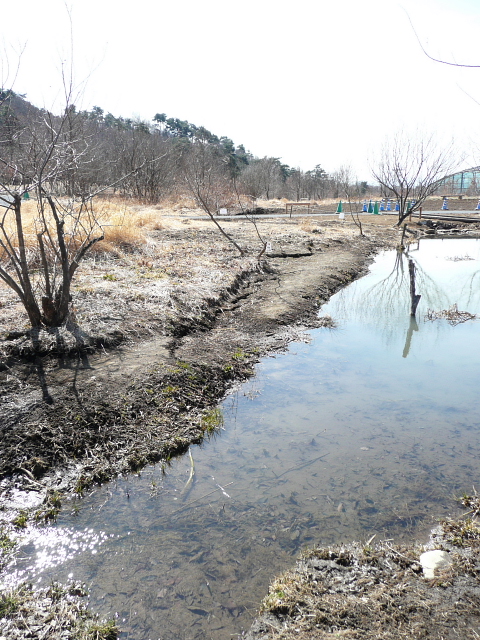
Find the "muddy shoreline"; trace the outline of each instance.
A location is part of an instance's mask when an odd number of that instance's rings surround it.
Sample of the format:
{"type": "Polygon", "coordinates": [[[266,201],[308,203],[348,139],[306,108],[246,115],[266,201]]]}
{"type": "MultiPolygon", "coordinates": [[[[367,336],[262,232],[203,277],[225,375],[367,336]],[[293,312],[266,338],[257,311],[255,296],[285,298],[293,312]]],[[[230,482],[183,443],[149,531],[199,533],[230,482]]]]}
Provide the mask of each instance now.
{"type": "MultiPolygon", "coordinates": [[[[372,539],[364,542],[315,548],[304,552],[293,569],[275,578],[262,604],[260,613],[245,636],[246,640],[290,640],[294,638],[325,640],[340,638],[363,640],[429,639],[444,640],[452,638],[476,639],[480,628],[480,604],[479,573],[480,530],[477,519],[470,517],[444,520],[432,530],[429,541],[400,546],[387,540],[377,542],[372,539]]],[[[479,498],[466,497],[475,507],[473,511],[478,514],[479,498]]]]}
{"type": "Polygon", "coordinates": [[[265,354],[282,349],[304,330],[318,325],[317,310],[333,293],[363,273],[374,253],[397,242],[397,230],[380,229],[374,238],[352,235],[344,240],[323,238],[318,244],[292,241],[290,245],[235,279],[217,300],[207,302],[207,308],[194,319],[188,313],[171,324],[168,334],[155,335],[152,339],[91,354],[85,349],[74,357],[58,353],[41,357],[11,357],[3,370],[2,444],[0,471],[2,478],[2,500],[8,502],[13,490],[35,492],[49,515],[49,496],[52,492],[77,493],[94,483],[104,481],[121,473],[138,470],[147,463],[165,460],[184,451],[190,443],[198,442],[213,428],[209,414],[232,386],[252,375],[255,362],[265,354]]]}

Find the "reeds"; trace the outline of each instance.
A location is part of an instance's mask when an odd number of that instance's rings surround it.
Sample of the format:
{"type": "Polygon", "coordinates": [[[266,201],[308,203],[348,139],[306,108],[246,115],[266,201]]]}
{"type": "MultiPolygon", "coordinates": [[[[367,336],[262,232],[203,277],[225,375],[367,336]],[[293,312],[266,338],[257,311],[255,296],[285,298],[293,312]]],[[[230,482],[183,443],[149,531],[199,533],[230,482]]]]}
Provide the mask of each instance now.
{"type": "MultiPolygon", "coordinates": [[[[65,221],[65,234],[69,248],[74,249],[80,247],[87,237],[103,235],[104,239],[93,246],[92,251],[96,253],[116,253],[120,250],[128,252],[135,251],[146,243],[146,231],[162,229],[161,215],[158,210],[125,202],[117,198],[110,200],[97,200],[91,208],[81,208],[81,203],[67,202],[60,202],[61,213],[65,221]]],[[[54,240],[56,235],[54,218],[47,206],[42,217],[37,201],[31,200],[22,203],[22,222],[25,245],[33,261],[39,251],[37,234],[46,228],[54,240]]],[[[12,247],[18,248],[18,234],[13,210],[3,211],[3,240],[8,239],[12,247]]],[[[9,258],[4,251],[5,255],[0,254],[0,260],[9,258]]]]}

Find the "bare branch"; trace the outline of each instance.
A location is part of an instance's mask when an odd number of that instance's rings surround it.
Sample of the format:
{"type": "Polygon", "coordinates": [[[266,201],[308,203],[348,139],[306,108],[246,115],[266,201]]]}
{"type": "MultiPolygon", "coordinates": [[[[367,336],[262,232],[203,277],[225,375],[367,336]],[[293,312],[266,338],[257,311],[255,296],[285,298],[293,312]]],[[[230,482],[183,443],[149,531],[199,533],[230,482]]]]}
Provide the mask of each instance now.
{"type": "Polygon", "coordinates": [[[409,15],[407,11],[404,9],[413,31],[421,49],[425,56],[434,61],[445,65],[458,67],[469,68],[480,68],[480,65],[475,65],[465,64],[450,62],[434,57],[427,52],[420,39],[409,15]]]}
{"type": "Polygon", "coordinates": [[[417,133],[411,136],[400,130],[394,137],[387,140],[381,151],[380,158],[372,171],[373,175],[385,191],[385,195],[396,198],[399,204],[399,225],[413,211],[418,210],[427,197],[434,193],[440,180],[451,172],[457,162],[454,155],[452,144],[442,147],[437,144],[432,135],[427,136],[417,133]],[[407,206],[412,200],[416,201],[407,210],[407,206]]]}
{"type": "Polygon", "coordinates": [[[196,142],[189,150],[188,158],[184,158],[183,173],[185,183],[198,204],[204,211],[222,234],[239,252],[243,256],[245,251],[223,228],[213,214],[218,208],[218,206],[225,197],[228,190],[225,166],[220,163],[216,151],[203,142],[196,142]]]}

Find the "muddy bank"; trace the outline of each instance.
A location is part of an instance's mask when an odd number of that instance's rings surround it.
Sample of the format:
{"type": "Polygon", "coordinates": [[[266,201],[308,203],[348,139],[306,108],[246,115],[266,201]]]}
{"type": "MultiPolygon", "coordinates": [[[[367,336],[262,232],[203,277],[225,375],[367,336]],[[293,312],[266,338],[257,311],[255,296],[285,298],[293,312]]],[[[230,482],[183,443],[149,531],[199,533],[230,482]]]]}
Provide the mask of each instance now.
{"type": "Polygon", "coordinates": [[[3,496],[7,500],[12,488],[37,493],[46,506],[45,517],[55,514],[49,506],[49,492],[81,491],[94,482],[103,481],[119,473],[138,469],[150,462],[167,459],[216,428],[209,417],[216,404],[234,384],[252,374],[254,363],[267,352],[283,348],[304,329],[318,325],[317,309],[333,293],[359,275],[366,267],[373,253],[397,242],[397,232],[390,229],[373,229],[368,237],[358,236],[355,229],[331,223],[310,240],[288,233],[282,244],[278,243],[268,260],[233,278],[217,298],[204,301],[204,309],[194,315],[186,302],[182,301],[183,313],[170,320],[168,331],[160,332],[151,339],[100,354],[81,351],[76,358],[61,355],[11,360],[2,373],[2,406],[0,466],[3,496]]]}
{"type": "MultiPolygon", "coordinates": [[[[362,640],[386,640],[404,638],[444,640],[454,638],[474,639],[479,637],[480,623],[480,529],[474,515],[458,520],[446,520],[434,529],[427,544],[395,545],[387,540],[376,543],[373,539],[360,543],[319,548],[306,552],[293,569],[278,577],[272,584],[262,604],[261,613],[246,636],[247,640],[288,640],[293,638],[326,640],[336,638],[348,638],[362,640]]],[[[474,513],[478,513],[478,497],[474,513]]]]}

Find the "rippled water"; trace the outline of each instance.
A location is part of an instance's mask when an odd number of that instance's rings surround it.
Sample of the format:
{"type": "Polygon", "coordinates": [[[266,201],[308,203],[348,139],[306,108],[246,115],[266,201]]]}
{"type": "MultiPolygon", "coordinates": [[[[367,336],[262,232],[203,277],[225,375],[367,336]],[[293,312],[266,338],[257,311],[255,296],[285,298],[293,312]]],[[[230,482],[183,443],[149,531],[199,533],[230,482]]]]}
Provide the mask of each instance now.
{"type": "Polygon", "coordinates": [[[188,456],[175,461],[164,471],[158,466],[99,488],[63,511],[56,526],[46,527],[27,541],[11,576],[44,584],[52,579],[80,579],[90,586],[92,608],[106,616],[116,614],[124,637],[138,640],[211,638],[225,640],[247,628],[272,577],[292,565],[302,547],[368,538],[375,534],[399,540],[425,536],[437,517],[455,512],[454,498],[477,482],[480,450],[479,365],[480,321],[471,320],[453,327],[445,320],[425,321],[427,310],[441,311],[457,304],[459,310],[480,314],[480,242],[475,240],[425,240],[409,253],[417,266],[417,290],[422,296],[415,323],[409,320],[409,286],[407,260],[390,251],[379,256],[368,275],[340,292],[321,310],[336,319],[339,328],[311,331],[312,342],[292,344],[289,352],[261,362],[256,377],[223,402],[225,427],[205,445],[191,449],[196,471],[192,486],[187,484],[192,467],[188,456]]]}

